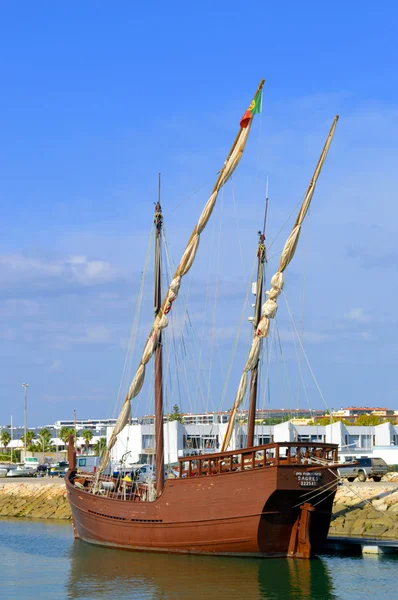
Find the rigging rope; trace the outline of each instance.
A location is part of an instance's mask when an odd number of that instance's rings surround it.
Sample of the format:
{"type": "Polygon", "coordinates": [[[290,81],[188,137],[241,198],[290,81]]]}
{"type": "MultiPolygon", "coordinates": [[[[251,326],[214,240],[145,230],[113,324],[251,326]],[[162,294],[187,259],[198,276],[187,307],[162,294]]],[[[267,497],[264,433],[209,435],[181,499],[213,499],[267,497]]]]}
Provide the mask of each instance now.
{"type": "Polygon", "coordinates": [[[216,265],[216,283],[215,287],[213,308],[212,323],[212,332],[210,353],[209,360],[209,367],[207,391],[206,402],[206,411],[207,413],[211,394],[211,382],[213,359],[214,343],[215,337],[216,317],[218,298],[220,283],[220,265],[221,243],[221,236],[223,220],[222,212],[224,199],[224,188],[221,195],[220,210],[220,219],[218,237],[217,262],[216,265]]]}
{"type": "Polygon", "coordinates": [[[261,318],[257,326],[247,360],[244,366],[243,371],[236,394],[227,430],[222,447],[222,452],[227,449],[231,438],[237,411],[245,396],[248,383],[248,375],[249,371],[253,371],[257,365],[262,339],[269,334],[270,319],[274,319],[278,307],[277,300],[283,288],[284,282],[284,273],[293,258],[298,242],[301,231],[302,225],[307,213],[315,190],[317,181],[328,152],[334,133],[337,124],[338,116],[336,116],[331,127],[324,146],[297,217],[292,231],[285,244],[279,263],[278,270],[271,279],[271,288],[266,293],[268,298],[261,308],[261,318]]]}
{"type": "Polygon", "coordinates": [[[128,341],[126,354],[118,391],[114,405],[113,414],[114,416],[119,406],[122,390],[126,383],[127,377],[130,377],[130,374],[136,343],[138,327],[138,323],[141,316],[141,312],[144,292],[147,276],[149,261],[151,254],[152,245],[154,238],[154,225],[152,225],[148,241],[143,271],[141,273],[140,283],[135,304],[135,310],[133,323],[128,341]]]}
{"type": "Polygon", "coordinates": [[[313,371],[307,355],[305,350],[294,320],[293,316],[291,312],[289,304],[286,295],[283,291],[283,296],[295,331],[298,340],[304,356],[308,367],[317,389],[324,404],[327,410],[329,410],[329,408],[313,371]]]}

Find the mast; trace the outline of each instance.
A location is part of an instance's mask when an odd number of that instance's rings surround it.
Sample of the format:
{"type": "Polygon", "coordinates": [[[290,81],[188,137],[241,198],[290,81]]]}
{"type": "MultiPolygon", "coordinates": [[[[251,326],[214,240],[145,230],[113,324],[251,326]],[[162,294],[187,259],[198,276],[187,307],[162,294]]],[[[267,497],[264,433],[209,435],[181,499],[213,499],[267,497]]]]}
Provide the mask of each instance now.
{"type": "Polygon", "coordinates": [[[222,452],[227,450],[230,442],[239,406],[241,405],[246,394],[248,378],[248,372],[253,370],[258,364],[262,338],[267,337],[269,333],[270,320],[275,318],[278,306],[277,301],[278,297],[282,291],[284,283],[284,272],[294,256],[301,230],[302,224],[308,211],[316,186],[317,181],[328,153],[339,117],[337,115],[332,124],[324,146],[297,216],[293,229],[285,243],[280,259],[278,269],[270,281],[270,288],[266,293],[268,298],[261,308],[261,315],[243,371],[230,415],[226,432],[221,448],[222,452]]]}
{"type": "Polygon", "coordinates": [[[168,324],[167,316],[171,309],[173,302],[177,299],[182,280],[194,263],[199,244],[201,234],[206,227],[215,206],[219,192],[234,172],[242,157],[249,135],[254,115],[261,112],[262,100],[262,89],[265,82],[262,78],[251,103],[240,123],[240,128],[230,151],[220,171],[214,188],[193,230],[175,273],[156,316],[149,334],[138,366],[126,396],[97,472],[95,485],[92,492],[97,493],[99,479],[110,459],[110,453],[116,442],[118,434],[122,431],[130,418],[131,408],[131,400],[136,397],[142,388],[145,378],[146,366],[153,355],[158,343],[159,334],[168,324]]]}
{"type": "MultiPolygon", "coordinates": [[[[155,405],[155,431],[156,453],[156,493],[157,497],[161,495],[164,485],[164,448],[163,425],[163,367],[162,344],[162,332],[160,331],[158,336],[155,350],[154,371],[155,405]]],[[[159,172],[158,179],[158,201],[155,207],[154,221],[156,229],[155,251],[154,312],[156,317],[160,310],[162,301],[161,290],[161,241],[163,217],[160,201],[160,193],[161,181],[159,172]]]]}
{"type": "MultiPolygon", "coordinates": [[[[267,193],[263,230],[258,232],[259,238],[257,256],[258,260],[256,290],[256,299],[253,323],[254,332],[256,330],[261,318],[261,312],[263,288],[264,263],[266,260],[265,237],[265,230],[268,206],[268,195],[267,193]]],[[[256,413],[257,401],[258,377],[258,372],[259,358],[251,372],[250,391],[250,398],[248,420],[247,447],[252,447],[254,444],[254,434],[256,413]]]]}

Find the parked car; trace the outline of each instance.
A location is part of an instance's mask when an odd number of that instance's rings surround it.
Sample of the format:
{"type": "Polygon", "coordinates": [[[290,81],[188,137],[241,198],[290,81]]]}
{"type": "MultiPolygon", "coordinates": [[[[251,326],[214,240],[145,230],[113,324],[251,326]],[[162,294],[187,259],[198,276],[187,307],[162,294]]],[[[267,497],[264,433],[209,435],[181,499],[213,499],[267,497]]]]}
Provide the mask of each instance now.
{"type": "Polygon", "coordinates": [[[30,466],[26,465],[21,468],[24,469],[26,473],[26,476],[34,477],[37,476],[37,466],[30,466]]]}
{"type": "Polygon", "coordinates": [[[338,474],[341,478],[345,478],[350,482],[354,481],[357,476],[360,482],[365,482],[368,478],[378,482],[389,471],[386,462],[380,458],[372,458],[364,457],[351,462],[352,463],[345,463],[340,467],[338,469],[338,474]]]}
{"type": "Polygon", "coordinates": [[[69,463],[65,461],[60,461],[53,466],[52,465],[48,471],[48,475],[51,477],[64,477],[69,467],[69,463]]]}

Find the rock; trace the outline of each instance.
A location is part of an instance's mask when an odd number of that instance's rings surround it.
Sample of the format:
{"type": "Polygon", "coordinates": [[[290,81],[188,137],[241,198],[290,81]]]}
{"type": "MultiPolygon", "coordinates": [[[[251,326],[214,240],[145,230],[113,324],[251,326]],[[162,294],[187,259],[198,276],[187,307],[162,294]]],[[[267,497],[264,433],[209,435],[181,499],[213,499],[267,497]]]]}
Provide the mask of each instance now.
{"type": "Polygon", "coordinates": [[[375,500],[372,504],[373,507],[377,510],[381,512],[383,512],[387,511],[388,507],[383,498],[379,500],[375,500]]]}
{"type": "Polygon", "coordinates": [[[375,526],[374,527],[372,523],[371,526],[368,530],[366,527],[366,536],[379,537],[381,536],[387,531],[388,527],[386,524],[380,524],[375,526]]]}
{"type": "Polygon", "coordinates": [[[349,529],[349,534],[353,536],[360,536],[364,534],[366,528],[367,522],[365,519],[357,519],[356,521],[352,523],[350,528],[349,529]]]}
{"type": "Polygon", "coordinates": [[[362,514],[362,510],[358,508],[354,508],[356,509],[349,510],[344,514],[346,521],[350,521],[358,519],[361,515],[362,514]]]}
{"type": "Polygon", "coordinates": [[[348,509],[347,508],[345,504],[341,502],[334,504],[333,509],[333,514],[337,514],[343,512],[344,512],[348,509]]]}

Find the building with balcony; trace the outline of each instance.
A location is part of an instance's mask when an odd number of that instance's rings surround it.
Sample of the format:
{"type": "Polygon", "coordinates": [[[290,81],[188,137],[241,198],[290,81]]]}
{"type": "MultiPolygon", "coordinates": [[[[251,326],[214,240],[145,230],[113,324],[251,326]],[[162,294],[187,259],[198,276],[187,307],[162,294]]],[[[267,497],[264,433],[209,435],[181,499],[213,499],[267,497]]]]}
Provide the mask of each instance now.
{"type": "MultiPolygon", "coordinates": [[[[256,425],[255,430],[254,445],[260,445],[274,442],[326,442],[338,444],[340,461],[343,462],[350,458],[367,456],[382,457],[389,465],[398,465],[398,427],[388,422],[375,426],[346,426],[340,421],[325,426],[307,425],[296,425],[291,420],[276,425],[256,425]]],[[[216,452],[220,451],[227,427],[226,423],[209,423],[189,425],[175,421],[164,423],[165,464],[175,464],[179,457],[216,452]]],[[[156,450],[154,425],[135,424],[126,426],[119,436],[112,452],[112,460],[116,463],[123,461],[126,465],[153,462],[156,450]]],[[[231,439],[230,450],[245,447],[247,438],[247,425],[242,423],[236,426],[231,439]]],[[[113,429],[109,427],[107,431],[107,439],[109,439],[113,429]]]]}

